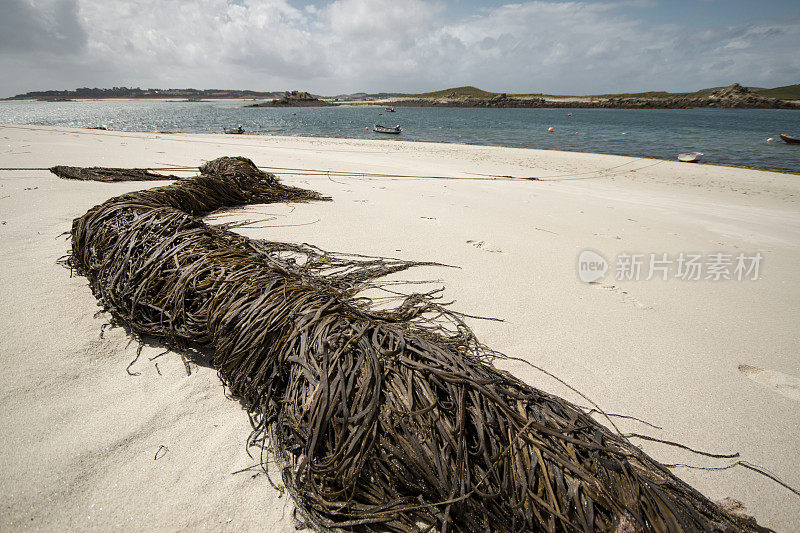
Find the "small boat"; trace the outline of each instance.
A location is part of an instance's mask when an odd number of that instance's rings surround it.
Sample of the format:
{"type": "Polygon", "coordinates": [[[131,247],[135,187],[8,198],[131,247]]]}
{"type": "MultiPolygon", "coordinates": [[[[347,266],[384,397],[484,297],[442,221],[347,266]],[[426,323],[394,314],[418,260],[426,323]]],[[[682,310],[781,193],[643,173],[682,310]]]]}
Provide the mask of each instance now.
{"type": "Polygon", "coordinates": [[[399,125],[392,127],[387,127],[375,124],[373,128],[373,132],[379,133],[392,134],[398,134],[402,131],[399,125]]]}
{"type": "Polygon", "coordinates": [[[396,110],[392,107],[388,107],[384,109],[386,110],[384,111],[389,112],[396,112],[396,110]]]}
{"type": "Polygon", "coordinates": [[[702,158],[704,154],[699,152],[691,152],[693,153],[678,154],[678,160],[684,162],[699,162],[702,158]]]}
{"type": "Polygon", "coordinates": [[[230,128],[224,127],[223,130],[225,134],[243,134],[244,130],[242,126],[240,124],[238,127],[234,128],[230,128]]]}
{"type": "Polygon", "coordinates": [[[788,134],[783,134],[783,132],[780,136],[781,140],[782,140],[786,143],[793,144],[800,144],[800,138],[796,138],[788,134]]]}

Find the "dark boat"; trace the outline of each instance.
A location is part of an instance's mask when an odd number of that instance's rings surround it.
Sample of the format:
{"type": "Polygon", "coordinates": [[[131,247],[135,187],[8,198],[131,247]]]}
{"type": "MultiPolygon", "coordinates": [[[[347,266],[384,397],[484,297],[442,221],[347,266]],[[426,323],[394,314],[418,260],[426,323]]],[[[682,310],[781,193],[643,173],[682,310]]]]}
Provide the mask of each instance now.
{"type": "Polygon", "coordinates": [[[242,126],[240,124],[238,127],[234,128],[226,128],[228,127],[223,128],[224,133],[229,134],[243,134],[244,130],[242,126]]]}
{"type": "Polygon", "coordinates": [[[393,107],[389,107],[384,109],[386,110],[384,111],[389,112],[396,112],[396,111],[393,107]]]}
{"type": "Polygon", "coordinates": [[[373,132],[379,133],[392,134],[398,134],[402,131],[399,125],[392,127],[387,127],[375,124],[373,128],[373,132]]]}
{"type": "Polygon", "coordinates": [[[788,134],[780,134],[780,138],[786,143],[795,144],[800,144],[800,138],[796,138],[788,134]]]}

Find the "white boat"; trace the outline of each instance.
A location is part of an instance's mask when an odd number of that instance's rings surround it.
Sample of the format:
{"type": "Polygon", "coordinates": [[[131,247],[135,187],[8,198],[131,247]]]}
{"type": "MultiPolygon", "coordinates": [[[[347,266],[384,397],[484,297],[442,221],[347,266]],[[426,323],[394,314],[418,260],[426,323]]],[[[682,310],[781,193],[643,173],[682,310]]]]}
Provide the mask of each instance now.
{"type": "Polygon", "coordinates": [[[399,125],[392,127],[387,127],[375,124],[373,130],[373,131],[377,133],[394,134],[398,134],[402,131],[399,125]]]}
{"type": "Polygon", "coordinates": [[[694,152],[690,153],[678,154],[678,160],[684,162],[699,162],[702,158],[704,154],[699,152],[694,152]]]}

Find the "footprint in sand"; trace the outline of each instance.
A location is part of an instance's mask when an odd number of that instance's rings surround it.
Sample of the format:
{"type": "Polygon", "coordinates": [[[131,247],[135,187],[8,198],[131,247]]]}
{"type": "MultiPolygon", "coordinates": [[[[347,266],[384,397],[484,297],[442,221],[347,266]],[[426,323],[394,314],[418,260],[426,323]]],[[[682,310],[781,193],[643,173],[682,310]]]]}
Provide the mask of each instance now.
{"type": "Polygon", "coordinates": [[[483,241],[467,240],[466,243],[470,244],[476,248],[489,252],[494,253],[505,253],[499,249],[492,248],[483,241]]]}
{"type": "Polygon", "coordinates": [[[614,293],[620,296],[623,302],[632,304],[642,309],[648,310],[652,310],[654,308],[645,304],[638,299],[632,296],[626,291],[614,285],[604,284],[601,285],[597,284],[591,284],[593,285],[609,291],[614,293]]]}
{"type": "Polygon", "coordinates": [[[737,369],[749,378],[755,382],[766,386],[770,388],[775,392],[796,401],[800,401],[800,379],[772,370],[766,369],[744,364],[740,364],[737,369]]]}

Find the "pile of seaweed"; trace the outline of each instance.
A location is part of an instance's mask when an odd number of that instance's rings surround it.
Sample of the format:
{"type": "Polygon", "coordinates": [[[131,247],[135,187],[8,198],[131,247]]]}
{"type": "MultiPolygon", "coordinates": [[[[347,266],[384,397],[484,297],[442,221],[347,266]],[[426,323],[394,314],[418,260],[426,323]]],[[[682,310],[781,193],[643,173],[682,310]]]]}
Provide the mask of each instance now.
{"type": "Polygon", "coordinates": [[[405,295],[395,307],[380,306],[362,293],[381,286],[380,277],[419,263],[328,253],[311,246],[256,240],[204,223],[200,217],[219,209],[255,203],[321,200],[319,193],[286,186],[245,158],[220,158],[201,167],[201,174],[170,185],[121,195],[97,206],[73,222],[71,266],[87,277],[97,299],[116,319],[138,333],[152,335],[180,350],[196,342],[213,346],[213,362],[223,382],[249,405],[255,429],[252,440],[271,450],[280,461],[281,478],[301,510],[315,527],[368,531],[462,530],[467,531],[596,531],[763,530],[753,522],[727,512],[684,483],[620,435],[604,427],[575,405],[532,387],[490,364],[497,354],[479,343],[460,315],[439,304],[434,293],[405,295]]]}

